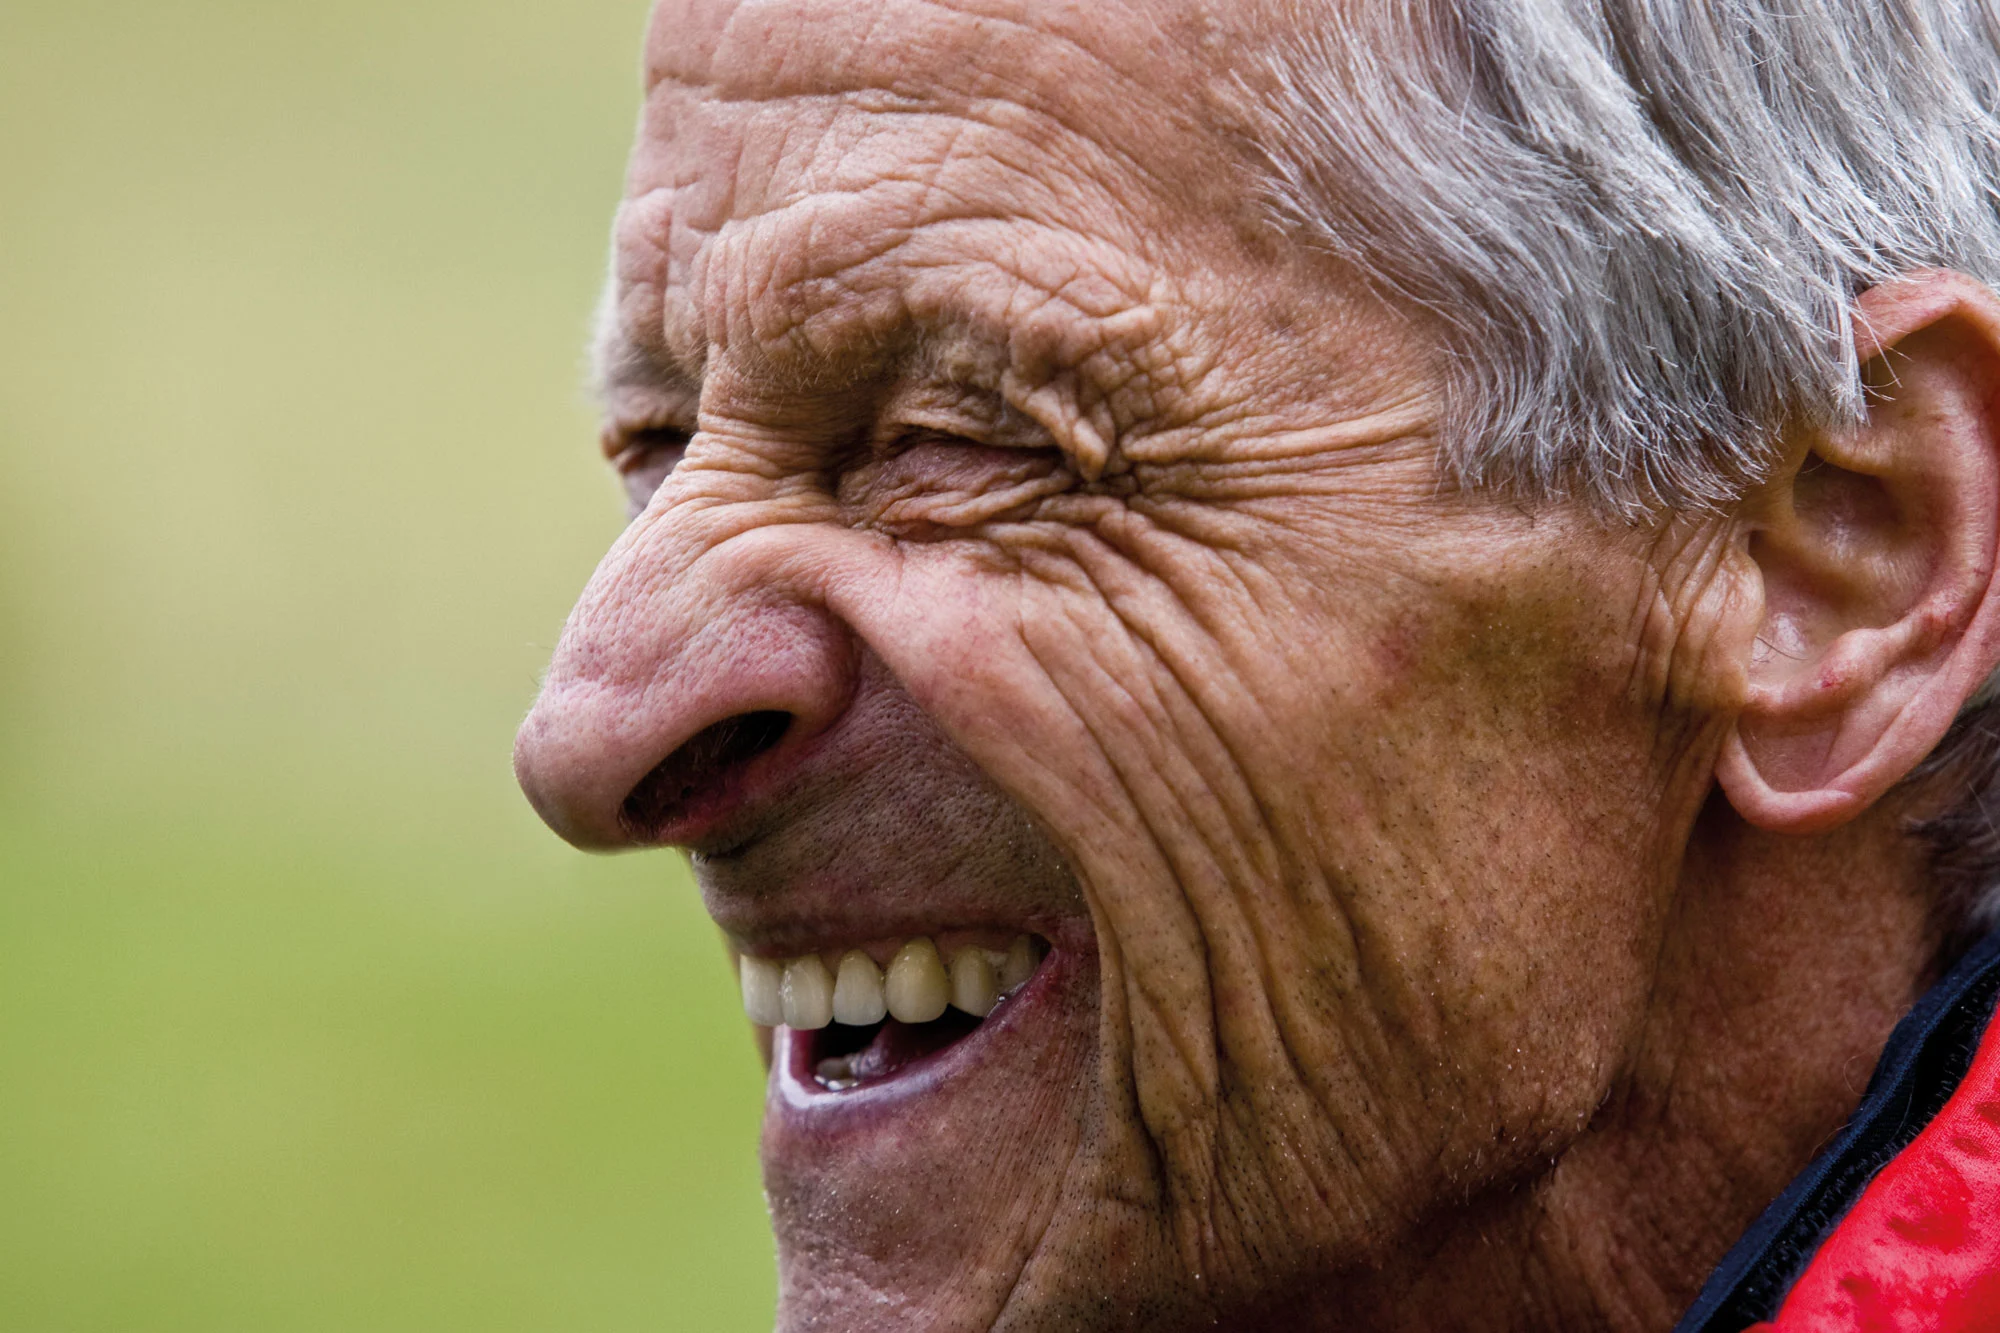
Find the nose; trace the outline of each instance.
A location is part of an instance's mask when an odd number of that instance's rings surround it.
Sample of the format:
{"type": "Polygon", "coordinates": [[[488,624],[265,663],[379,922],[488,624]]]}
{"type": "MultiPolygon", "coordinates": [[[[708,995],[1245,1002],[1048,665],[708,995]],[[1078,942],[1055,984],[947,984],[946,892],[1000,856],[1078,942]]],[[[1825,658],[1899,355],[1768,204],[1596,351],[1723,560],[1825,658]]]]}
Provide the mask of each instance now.
{"type": "Polygon", "coordinates": [[[688,560],[655,537],[620,545],[593,576],[562,635],[541,693],[516,738],[515,767],[520,785],[539,814],[557,833],[580,848],[611,849],[680,840],[689,812],[725,789],[754,762],[778,767],[843,714],[853,690],[856,639],[823,607],[764,568],[754,552],[734,557],[725,548],[688,560]]]}

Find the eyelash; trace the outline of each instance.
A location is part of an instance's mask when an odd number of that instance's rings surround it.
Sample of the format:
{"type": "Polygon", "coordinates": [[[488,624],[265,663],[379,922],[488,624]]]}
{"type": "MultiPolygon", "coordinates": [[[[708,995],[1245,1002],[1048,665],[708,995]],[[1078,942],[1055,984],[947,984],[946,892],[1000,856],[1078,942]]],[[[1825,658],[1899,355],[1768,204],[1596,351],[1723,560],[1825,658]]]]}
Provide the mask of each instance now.
{"type": "Polygon", "coordinates": [[[629,508],[633,516],[644,510],[655,492],[680,462],[692,437],[691,432],[669,427],[651,427],[625,433],[623,445],[614,458],[614,464],[626,487],[629,508]]]}
{"type": "MultiPolygon", "coordinates": [[[[692,432],[669,426],[655,426],[628,430],[619,435],[620,445],[612,460],[627,493],[628,518],[637,518],[649,505],[654,495],[681,462],[692,439],[692,432]]],[[[894,456],[924,445],[966,446],[974,443],[960,436],[921,427],[899,433],[877,455],[894,456]]]]}

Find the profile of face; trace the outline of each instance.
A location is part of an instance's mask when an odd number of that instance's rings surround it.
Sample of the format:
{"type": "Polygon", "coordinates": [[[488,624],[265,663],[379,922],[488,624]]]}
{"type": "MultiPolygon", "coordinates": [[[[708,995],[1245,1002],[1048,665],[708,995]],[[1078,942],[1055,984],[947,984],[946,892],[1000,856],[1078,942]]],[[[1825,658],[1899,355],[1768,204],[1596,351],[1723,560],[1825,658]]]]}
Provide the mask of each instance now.
{"type": "Polygon", "coordinates": [[[1205,10],[828,0],[665,0],[655,14],[602,353],[607,454],[630,486],[633,518],[582,594],[518,747],[522,783],[546,820],[582,847],[683,846],[771,1044],[763,1155],[787,1328],[1309,1327],[1397,1302],[1398,1255],[1477,1243],[1631,1082],[1654,1024],[1694,832],[1740,738],[1767,603],[1732,515],[1620,525],[1565,503],[1524,504],[1448,485],[1438,458],[1440,375],[1419,323],[1379,303],[1335,262],[1277,242],[1256,215],[1214,45],[1235,39],[1205,10]]]}

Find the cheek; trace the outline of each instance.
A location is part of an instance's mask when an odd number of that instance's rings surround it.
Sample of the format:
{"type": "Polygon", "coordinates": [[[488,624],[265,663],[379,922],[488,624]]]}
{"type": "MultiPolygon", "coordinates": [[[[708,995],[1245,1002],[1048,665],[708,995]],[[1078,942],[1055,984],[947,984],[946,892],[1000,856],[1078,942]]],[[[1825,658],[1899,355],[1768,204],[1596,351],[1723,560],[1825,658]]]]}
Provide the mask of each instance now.
{"type": "MultiPolygon", "coordinates": [[[[1433,1110],[1431,1123],[1412,1125],[1460,1175],[1500,1167],[1492,1131],[1503,1127],[1520,1160],[1553,1150],[1581,1129],[1636,1037],[1678,854],[1699,795],[1663,792],[1663,775],[1677,767],[1663,751],[1661,717],[1629,690],[1632,657],[1622,621],[1603,609],[1632,604],[1587,564],[1512,562],[1506,584],[1445,567],[1424,572],[1430,598],[1386,617],[1347,660],[1352,674],[1323,684],[1302,763],[1316,861],[1329,876],[1327,913],[1353,936],[1355,974],[1337,980],[1341,1004],[1366,1015],[1379,1049],[1347,1049],[1355,1066],[1387,1073],[1400,1105],[1433,1110]]],[[[1331,1023],[1329,1043],[1349,1037],[1331,1023]]]]}
{"type": "Polygon", "coordinates": [[[851,581],[841,609],[929,713],[1056,836],[1085,884],[1101,947],[1103,1047],[1113,1115],[1149,1142],[1167,1204],[1213,1197],[1218,1164],[1250,1181],[1265,1225],[1322,1235],[1380,1228],[1409,1205],[1503,1175],[1578,1133],[1633,1036],[1675,841],[1660,826],[1653,721],[1629,696],[1618,626],[1587,608],[1615,603],[1614,591],[1577,595],[1593,576],[1586,567],[1535,569],[1504,584],[1407,552],[1402,565],[1228,557],[1129,519],[1089,529],[1025,529],[1003,549],[958,542],[896,548],[893,576],[851,581]],[[1321,1178],[1301,1178],[1300,1159],[1329,1163],[1321,1178]]]}

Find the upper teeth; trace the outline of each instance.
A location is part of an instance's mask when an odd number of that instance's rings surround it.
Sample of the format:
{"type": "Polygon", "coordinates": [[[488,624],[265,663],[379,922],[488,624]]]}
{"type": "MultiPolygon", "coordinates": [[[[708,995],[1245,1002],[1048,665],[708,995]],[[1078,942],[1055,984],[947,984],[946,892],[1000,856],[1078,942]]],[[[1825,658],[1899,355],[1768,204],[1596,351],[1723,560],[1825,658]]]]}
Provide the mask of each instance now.
{"type": "Polygon", "coordinates": [[[851,950],[841,958],[832,998],[832,1017],[843,1024],[866,1025],[881,1022],[887,1012],[882,976],[872,960],[859,950],[851,950]]]}
{"type": "Polygon", "coordinates": [[[797,1029],[818,1029],[833,1021],[860,1026],[880,1022],[886,1015],[907,1023],[928,1022],[942,1015],[948,1004],[980,1018],[1032,976],[1040,960],[1036,943],[1023,934],[1004,951],[970,945],[956,950],[947,969],[935,943],[928,937],[911,938],[896,951],[885,974],[867,953],[857,949],[844,953],[833,971],[818,953],[782,961],[743,955],[740,970],[744,1008],[753,1023],[770,1026],[781,1024],[797,1029]]]}

